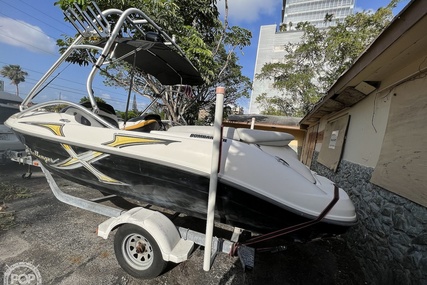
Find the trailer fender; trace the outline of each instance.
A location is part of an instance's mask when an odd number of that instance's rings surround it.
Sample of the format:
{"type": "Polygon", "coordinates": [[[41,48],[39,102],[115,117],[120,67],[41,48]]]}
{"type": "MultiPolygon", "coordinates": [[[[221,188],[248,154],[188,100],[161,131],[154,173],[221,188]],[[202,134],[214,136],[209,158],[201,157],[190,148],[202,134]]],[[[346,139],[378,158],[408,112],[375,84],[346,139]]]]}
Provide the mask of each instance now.
{"type": "Polygon", "coordinates": [[[134,224],[144,229],[151,234],[158,244],[164,260],[178,263],[187,260],[190,253],[194,246],[194,242],[182,239],[176,227],[171,220],[161,213],[140,207],[136,207],[117,217],[113,217],[100,224],[97,232],[100,237],[107,239],[112,230],[123,224],[134,224]]]}

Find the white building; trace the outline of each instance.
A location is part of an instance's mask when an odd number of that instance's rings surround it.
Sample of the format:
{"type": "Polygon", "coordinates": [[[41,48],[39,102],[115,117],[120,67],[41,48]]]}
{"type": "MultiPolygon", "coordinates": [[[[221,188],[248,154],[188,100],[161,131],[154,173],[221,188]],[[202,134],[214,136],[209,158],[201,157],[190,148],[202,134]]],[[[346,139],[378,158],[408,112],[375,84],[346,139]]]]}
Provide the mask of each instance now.
{"type": "Polygon", "coordinates": [[[258,96],[265,93],[271,96],[280,95],[281,92],[272,88],[272,81],[266,80],[257,80],[256,75],[260,73],[262,68],[266,63],[283,61],[285,54],[284,45],[288,43],[298,43],[303,33],[295,30],[296,24],[300,22],[309,22],[319,28],[325,28],[344,18],[353,12],[355,0],[283,0],[282,17],[282,25],[286,25],[288,31],[282,32],[278,31],[278,27],[275,25],[260,26],[260,31],[254,72],[253,87],[250,100],[249,113],[258,115],[261,111],[258,105],[255,101],[258,96]],[[325,22],[324,19],[326,14],[333,14],[332,22],[325,22]]]}
{"type": "Polygon", "coordinates": [[[296,24],[300,22],[308,22],[319,28],[322,28],[330,26],[343,19],[353,12],[354,4],[355,0],[283,0],[283,4],[282,23],[291,29],[296,24]],[[324,21],[326,13],[327,14],[333,15],[332,19],[329,23],[324,21]]]}

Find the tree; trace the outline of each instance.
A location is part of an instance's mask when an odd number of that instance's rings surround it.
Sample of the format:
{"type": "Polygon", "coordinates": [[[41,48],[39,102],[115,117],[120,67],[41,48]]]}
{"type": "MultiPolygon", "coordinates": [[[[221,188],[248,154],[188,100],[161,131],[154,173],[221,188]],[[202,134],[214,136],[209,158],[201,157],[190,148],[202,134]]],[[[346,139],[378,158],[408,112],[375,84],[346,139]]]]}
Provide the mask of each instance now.
{"type": "Polygon", "coordinates": [[[296,116],[298,115],[295,109],[295,102],[291,100],[287,99],[282,96],[278,96],[268,97],[267,93],[263,93],[257,97],[256,100],[260,107],[263,111],[263,114],[282,116],[296,116]]]}
{"type": "MultiPolygon", "coordinates": [[[[125,64],[117,65],[102,71],[107,85],[125,87],[129,86],[132,71],[133,77],[132,91],[157,102],[157,107],[162,109],[168,119],[186,124],[195,122],[199,109],[211,106],[215,100],[215,86],[222,85],[227,87],[225,99],[225,104],[235,103],[239,97],[248,97],[251,86],[250,79],[242,75],[236,51],[250,44],[251,32],[239,27],[229,27],[226,14],[224,23],[217,19],[219,15],[215,0],[179,0],[163,1],[151,0],[137,1],[127,0],[114,2],[109,0],[98,0],[97,4],[101,10],[112,7],[124,10],[129,7],[139,8],[147,14],[170,35],[176,35],[178,43],[189,59],[202,74],[205,84],[197,87],[183,86],[168,86],[164,88],[154,78],[140,70],[132,70],[131,66],[125,64]]],[[[82,54],[75,53],[71,59],[74,63],[87,64],[87,58],[82,54]]],[[[63,52],[72,39],[68,37],[57,42],[63,52]]],[[[72,0],[62,0],[58,2],[63,9],[72,2],[72,0]]],[[[86,4],[87,0],[78,0],[79,4],[86,4]]],[[[225,1],[226,9],[228,14],[227,0],[225,1]]]]}
{"type": "MultiPolygon", "coordinates": [[[[90,101],[89,97],[85,96],[81,98],[80,99],[79,103],[81,103],[90,102],[90,101]]],[[[95,96],[95,101],[98,103],[106,103],[102,98],[98,97],[95,96]]]]}
{"type": "MultiPolygon", "coordinates": [[[[273,88],[281,91],[283,95],[270,98],[265,96],[261,96],[255,100],[264,108],[263,114],[268,114],[280,112],[286,102],[288,106],[293,106],[292,116],[301,116],[308,112],[345,70],[349,68],[357,58],[390,22],[392,18],[392,10],[400,0],[392,0],[387,6],[379,9],[374,13],[365,11],[350,15],[333,27],[326,29],[319,29],[306,22],[297,24],[296,29],[304,32],[301,41],[295,44],[289,43],[285,45],[286,55],[282,62],[265,64],[256,78],[262,80],[274,80],[273,88]]],[[[331,21],[332,15],[326,14],[325,21],[331,21]]]]}
{"type": "Polygon", "coordinates": [[[3,67],[0,71],[1,76],[10,79],[12,84],[16,86],[16,95],[19,96],[19,88],[18,86],[21,82],[25,82],[25,78],[28,74],[27,72],[23,71],[19,65],[5,65],[7,66],[3,66],[3,67]]]}

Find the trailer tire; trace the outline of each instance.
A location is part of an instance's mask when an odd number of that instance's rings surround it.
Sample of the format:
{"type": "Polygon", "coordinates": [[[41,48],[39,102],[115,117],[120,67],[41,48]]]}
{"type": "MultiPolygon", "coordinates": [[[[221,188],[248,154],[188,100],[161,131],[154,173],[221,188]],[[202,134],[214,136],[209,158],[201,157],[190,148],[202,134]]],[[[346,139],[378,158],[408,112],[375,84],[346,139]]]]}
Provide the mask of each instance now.
{"type": "Polygon", "coordinates": [[[144,229],[138,226],[131,224],[124,224],[118,228],[114,241],[114,248],[116,257],[119,264],[126,272],[136,278],[147,279],[154,278],[161,274],[166,267],[167,263],[163,258],[159,247],[154,238],[144,229]]]}

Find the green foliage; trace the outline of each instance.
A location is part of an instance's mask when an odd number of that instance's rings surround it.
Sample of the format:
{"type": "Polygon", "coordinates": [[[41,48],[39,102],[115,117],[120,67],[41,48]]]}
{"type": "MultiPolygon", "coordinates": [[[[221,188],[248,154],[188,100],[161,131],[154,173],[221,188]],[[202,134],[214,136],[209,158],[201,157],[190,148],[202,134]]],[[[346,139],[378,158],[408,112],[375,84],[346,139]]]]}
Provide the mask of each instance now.
{"type": "MultiPolygon", "coordinates": [[[[86,51],[79,49],[75,49],[70,55],[67,60],[67,61],[78,64],[81,66],[85,66],[89,65],[89,61],[88,60],[86,51]]],[[[64,39],[57,39],[56,43],[59,48],[59,52],[62,54],[66,51],[68,47],[72,44],[75,39],[74,38],[67,35],[63,35],[64,39]]]]}
{"type": "Polygon", "coordinates": [[[67,8],[75,3],[84,8],[88,3],[88,1],[84,0],[60,0],[56,2],[55,1],[54,5],[58,5],[63,10],[67,9],[67,8]]]}
{"type": "Polygon", "coordinates": [[[127,119],[127,120],[140,116],[140,114],[136,111],[132,110],[128,111],[127,116],[126,118],[126,114],[125,112],[116,110],[116,115],[124,120],[127,119]]]}
{"type": "MultiPolygon", "coordinates": [[[[195,125],[202,125],[206,126],[213,125],[215,118],[216,108],[215,104],[212,104],[208,109],[206,113],[202,116],[196,120],[194,122],[195,125]]],[[[225,121],[232,112],[232,110],[230,106],[224,105],[223,108],[223,112],[222,116],[225,121]]]]}
{"type": "Polygon", "coordinates": [[[62,110],[68,106],[67,104],[58,104],[56,105],[46,106],[45,109],[50,112],[55,112],[57,113],[62,111],[60,110],[62,110]]]}
{"type": "Polygon", "coordinates": [[[11,65],[4,65],[0,71],[1,76],[7,78],[12,81],[10,83],[16,86],[16,95],[19,96],[19,90],[18,85],[23,82],[25,82],[25,78],[28,74],[27,72],[23,71],[19,65],[15,65],[9,64],[11,65]]]}
{"type": "Polygon", "coordinates": [[[325,49],[325,59],[331,68],[326,73],[326,77],[321,79],[324,83],[324,87],[328,87],[333,84],[338,77],[352,65],[354,61],[366,48],[384,29],[388,25],[392,18],[392,10],[399,1],[393,0],[386,7],[378,9],[375,13],[371,14],[366,12],[349,15],[345,20],[329,30],[323,46],[325,49]]]}
{"type": "Polygon", "coordinates": [[[278,96],[268,97],[266,93],[262,94],[256,98],[256,102],[257,102],[262,110],[261,114],[267,115],[288,116],[295,115],[296,111],[293,102],[282,97],[278,96]]]}
{"type": "MultiPolygon", "coordinates": [[[[176,36],[178,43],[188,58],[200,72],[205,82],[204,85],[192,88],[191,92],[181,92],[181,87],[163,87],[153,77],[141,70],[135,72],[134,77],[133,92],[137,93],[152,99],[158,99],[161,89],[163,91],[156,107],[162,109],[166,114],[167,118],[184,124],[193,122],[197,117],[198,109],[211,107],[215,100],[215,88],[220,85],[226,87],[225,104],[235,103],[238,98],[248,97],[251,86],[250,79],[242,75],[241,70],[235,50],[239,50],[250,44],[251,32],[239,27],[229,27],[226,20],[223,24],[218,18],[219,14],[215,0],[123,0],[119,1],[107,0],[98,0],[97,5],[103,10],[110,8],[116,8],[122,10],[132,7],[140,9],[156,22],[167,34],[176,36]]],[[[105,78],[105,83],[110,86],[129,87],[131,68],[128,64],[117,64],[100,72],[105,78]]],[[[89,59],[86,54],[77,50],[71,56],[71,62],[83,65],[89,64],[89,59]]],[[[73,39],[64,35],[64,39],[58,40],[58,44],[62,53],[70,45],[73,39]]],[[[55,3],[64,10],[75,1],[72,0],[61,0],[55,3]]],[[[88,4],[90,0],[78,0],[79,4],[84,6],[88,4]]]]}
{"type": "MultiPolygon", "coordinates": [[[[91,100],[86,96],[85,96],[81,98],[79,102],[80,104],[83,103],[88,102],[91,100]]],[[[106,103],[105,100],[101,99],[103,98],[97,97],[95,95],[95,101],[98,103],[106,103]]]]}
{"type": "MultiPolygon", "coordinates": [[[[281,113],[293,116],[299,116],[308,112],[311,108],[323,95],[339,77],[346,70],[350,67],[357,58],[382,31],[388,24],[392,18],[392,10],[400,0],[392,0],[386,7],[378,9],[374,14],[365,11],[350,15],[336,25],[327,29],[319,29],[306,22],[297,24],[296,29],[304,32],[301,41],[296,44],[289,43],[284,46],[286,55],[281,63],[268,63],[263,66],[261,73],[256,75],[258,79],[262,80],[266,79],[273,80],[273,87],[282,92],[283,96],[270,98],[262,94],[257,101],[267,114],[281,113]]],[[[327,14],[324,21],[330,21],[332,16],[327,14]]]]}

